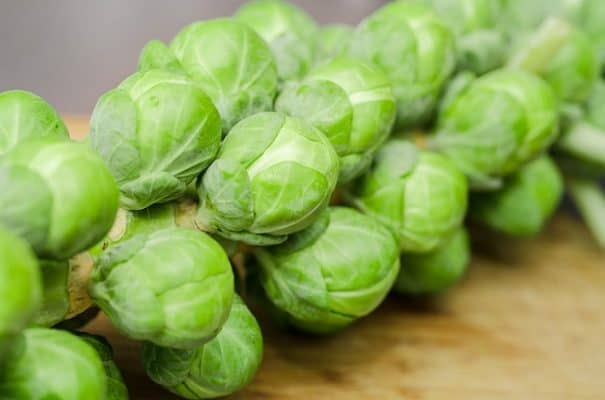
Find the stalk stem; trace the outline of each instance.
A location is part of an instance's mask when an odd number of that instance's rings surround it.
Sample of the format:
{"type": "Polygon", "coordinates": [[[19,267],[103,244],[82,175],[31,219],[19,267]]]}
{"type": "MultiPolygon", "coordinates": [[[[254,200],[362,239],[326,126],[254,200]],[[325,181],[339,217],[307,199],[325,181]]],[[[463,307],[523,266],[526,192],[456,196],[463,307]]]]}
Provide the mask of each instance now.
{"type": "Polygon", "coordinates": [[[601,247],[605,249],[605,194],[597,181],[579,178],[568,178],[567,185],[573,199],[586,224],[601,247]]]}

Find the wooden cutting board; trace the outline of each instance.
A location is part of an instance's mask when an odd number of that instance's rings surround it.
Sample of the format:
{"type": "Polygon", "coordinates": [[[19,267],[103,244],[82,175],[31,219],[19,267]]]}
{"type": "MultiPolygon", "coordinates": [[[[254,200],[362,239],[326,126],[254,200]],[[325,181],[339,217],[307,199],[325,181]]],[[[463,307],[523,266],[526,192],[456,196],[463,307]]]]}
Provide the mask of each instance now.
{"type": "MultiPolygon", "coordinates": [[[[438,298],[420,301],[393,295],[374,313],[335,337],[317,338],[279,331],[268,322],[261,321],[265,340],[264,362],[253,383],[231,399],[333,399],[485,400],[512,399],[576,400],[605,398],[605,253],[594,244],[586,230],[572,216],[561,213],[551,223],[544,234],[534,239],[522,241],[508,240],[482,233],[474,244],[475,251],[469,273],[459,285],[438,298]]],[[[135,400],[176,399],[148,380],[141,368],[138,344],[123,337],[102,316],[88,325],[85,330],[105,335],[114,346],[115,356],[135,400]]],[[[73,137],[83,137],[87,129],[87,121],[81,118],[67,118],[73,137]]]]}

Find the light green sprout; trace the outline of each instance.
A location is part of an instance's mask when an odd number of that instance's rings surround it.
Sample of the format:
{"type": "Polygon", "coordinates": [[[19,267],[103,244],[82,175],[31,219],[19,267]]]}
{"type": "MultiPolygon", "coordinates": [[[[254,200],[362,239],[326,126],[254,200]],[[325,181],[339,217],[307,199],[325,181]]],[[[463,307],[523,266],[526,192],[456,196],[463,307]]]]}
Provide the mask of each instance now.
{"type": "Polygon", "coordinates": [[[224,141],[218,156],[200,180],[198,189],[200,201],[197,223],[203,230],[213,232],[230,239],[238,240],[251,244],[272,244],[284,241],[287,235],[308,227],[326,207],[337,182],[339,167],[338,156],[326,136],[300,119],[285,116],[278,113],[259,113],[242,121],[232,129],[224,141]]]}
{"type": "Polygon", "coordinates": [[[283,0],[254,0],[246,3],[235,13],[234,18],[255,30],[269,45],[276,59],[278,75],[282,81],[296,80],[302,78],[309,70],[315,60],[316,42],[316,36],[319,29],[312,17],[299,8],[283,0]]]}
{"type": "Polygon", "coordinates": [[[69,138],[69,133],[57,111],[43,99],[35,94],[30,92],[19,90],[13,90],[0,93],[0,155],[7,152],[20,142],[31,138],[52,137],[65,139],[69,138]]]}
{"type": "Polygon", "coordinates": [[[502,188],[497,191],[472,194],[470,212],[473,219],[481,222],[491,228],[512,236],[528,236],[538,234],[553,214],[563,195],[563,179],[555,164],[546,155],[536,160],[531,162],[506,179],[502,188]]]}
{"type": "Polygon", "coordinates": [[[456,61],[455,46],[455,36],[444,21],[428,6],[418,1],[396,0],[382,7],[365,19],[357,28],[350,46],[349,54],[375,64],[384,70],[392,82],[398,110],[397,128],[400,129],[426,122],[431,117],[444,85],[454,70],[456,61]]]}
{"type": "Polygon", "coordinates": [[[175,348],[193,348],[210,340],[218,333],[228,315],[234,293],[233,276],[228,258],[221,246],[206,234],[187,228],[168,228],[147,233],[142,233],[109,248],[100,255],[93,271],[89,290],[91,298],[108,316],[116,327],[134,339],[150,341],[159,345],[175,348]]]}
{"type": "Polygon", "coordinates": [[[13,344],[13,340],[30,321],[41,305],[42,290],[41,285],[41,279],[36,258],[27,243],[0,227],[0,297],[2,301],[0,305],[0,363],[9,347],[13,344]]]}
{"type": "Polygon", "coordinates": [[[467,175],[473,188],[478,189],[497,189],[501,184],[501,178],[513,172],[542,153],[556,138],[558,130],[558,105],[555,95],[549,85],[537,76],[521,70],[513,69],[500,69],[484,75],[469,84],[445,104],[440,113],[437,123],[436,134],[431,140],[431,147],[449,157],[457,167],[467,175]]]}
{"type": "Polygon", "coordinates": [[[278,85],[277,70],[274,57],[271,50],[262,38],[250,28],[244,24],[232,19],[223,18],[213,20],[196,22],[182,29],[172,41],[169,47],[157,40],[149,42],[142,51],[139,62],[139,69],[144,70],[160,68],[187,75],[211,98],[221,115],[223,134],[227,133],[237,122],[249,116],[272,108],[278,85]]]}
{"type": "Polygon", "coordinates": [[[389,80],[380,70],[369,64],[346,57],[337,57],[313,69],[302,83],[288,87],[281,93],[276,102],[275,110],[303,119],[325,133],[340,157],[340,170],[339,183],[345,183],[356,177],[368,167],[375,153],[391,132],[396,112],[395,100],[389,80]]]}
{"type": "Polygon", "coordinates": [[[258,263],[261,269],[261,280],[266,296],[275,307],[283,313],[292,325],[304,331],[320,334],[334,333],[373,311],[383,300],[390,290],[399,271],[399,248],[391,232],[376,220],[350,208],[334,207],[329,209],[308,229],[293,235],[284,243],[275,247],[259,248],[256,253],[258,263]]]}
{"type": "Polygon", "coordinates": [[[39,257],[51,259],[65,260],[90,247],[102,239],[110,229],[117,211],[119,194],[115,181],[107,167],[99,156],[85,145],[58,139],[45,138],[22,142],[0,159],[0,185],[2,192],[0,199],[0,222],[28,241],[39,257]]]}
{"type": "Polygon", "coordinates": [[[197,348],[189,350],[181,350],[160,347],[150,343],[145,343],[143,347],[143,364],[148,375],[156,382],[174,393],[187,399],[211,399],[228,395],[237,392],[249,383],[253,378],[262,361],[263,349],[263,342],[260,329],[254,317],[240,298],[236,295],[229,317],[221,330],[216,337],[207,343],[197,348]]]}
{"type": "Polygon", "coordinates": [[[464,228],[459,228],[454,234],[438,247],[427,253],[402,253],[402,267],[394,286],[396,292],[413,295],[428,295],[437,294],[447,289],[460,280],[467,268],[470,258],[470,248],[468,234],[464,228]]]}
{"type": "Polygon", "coordinates": [[[13,348],[10,355],[0,372],[0,398],[4,399],[25,400],[47,400],[51,399],[72,400],[88,399],[93,400],[106,400],[107,378],[100,358],[95,349],[83,340],[65,331],[42,328],[31,328],[24,331],[20,343],[13,348]]]}
{"type": "Polygon", "coordinates": [[[432,250],[441,244],[462,224],[467,208],[467,180],[451,161],[442,155],[426,151],[419,152],[411,143],[399,138],[388,142],[378,153],[374,164],[369,172],[361,181],[356,189],[354,204],[364,212],[376,218],[395,233],[401,250],[408,252],[426,252],[432,250]]]}
{"type": "Polygon", "coordinates": [[[185,193],[187,187],[213,160],[218,150],[221,137],[220,117],[210,98],[194,83],[185,77],[171,72],[154,70],[134,74],[123,82],[118,88],[110,91],[101,97],[93,113],[90,134],[92,146],[106,162],[120,187],[122,207],[136,210],[177,198],[185,193]]]}

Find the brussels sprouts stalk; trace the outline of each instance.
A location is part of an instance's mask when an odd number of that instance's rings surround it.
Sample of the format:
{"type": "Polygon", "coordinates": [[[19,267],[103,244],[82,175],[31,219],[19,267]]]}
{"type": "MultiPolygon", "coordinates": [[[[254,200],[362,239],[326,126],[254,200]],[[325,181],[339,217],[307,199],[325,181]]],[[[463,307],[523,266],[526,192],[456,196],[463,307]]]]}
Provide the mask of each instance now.
{"type": "Polygon", "coordinates": [[[573,177],[567,179],[567,186],[572,197],[579,211],[592,234],[602,248],[605,248],[605,195],[602,190],[597,181],[573,177]]]}
{"type": "Polygon", "coordinates": [[[528,42],[528,44],[519,50],[509,61],[509,67],[521,68],[534,73],[540,73],[544,67],[548,66],[550,61],[565,43],[573,31],[572,26],[563,20],[549,16],[542,24],[528,42]]]}
{"type": "Polygon", "coordinates": [[[69,306],[65,319],[71,319],[81,314],[92,307],[93,303],[88,293],[88,286],[93,268],[94,264],[91,253],[86,252],[74,256],[69,262],[68,290],[69,306]]]}
{"type": "Polygon", "coordinates": [[[578,122],[571,129],[560,137],[556,144],[557,150],[585,161],[593,163],[605,167],[605,132],[591,124],[586,122],[578,122]]]}

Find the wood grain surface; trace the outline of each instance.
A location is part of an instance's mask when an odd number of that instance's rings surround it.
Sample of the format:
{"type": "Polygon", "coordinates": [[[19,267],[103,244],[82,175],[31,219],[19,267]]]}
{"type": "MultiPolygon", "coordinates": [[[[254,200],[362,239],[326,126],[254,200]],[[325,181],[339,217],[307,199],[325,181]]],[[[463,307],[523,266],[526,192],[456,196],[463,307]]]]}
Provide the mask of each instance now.
{"type": "MultiPolygon", "coordinates": [[[[544,234],[531,240],[513,241],[481,232],[474,241],[475,252],[469,272],[459,285],[438,298],[419,300],[393,295],[373,314],[333,337],[315,338],[278,330],[267,321],[261,321],[265,342],[264,362],[253,383],[231,399],[335,399],[484,400],[514,399],[577,400],[605,398],[605,253],[598,249],[587,232],[572,216],[561,213],[551,223],[544,234]]],[[[85,329],[107,336],[114,347],[116,361],[124,374],[134,400],[176,399],[148,380],[141,368],[138,344],[123,337],[101,316],[85,329]]],[[[81,137],[87,129],[85,120],[70,117],[67,121],[75,137],[81,137]]]]}

